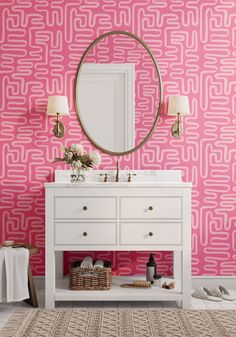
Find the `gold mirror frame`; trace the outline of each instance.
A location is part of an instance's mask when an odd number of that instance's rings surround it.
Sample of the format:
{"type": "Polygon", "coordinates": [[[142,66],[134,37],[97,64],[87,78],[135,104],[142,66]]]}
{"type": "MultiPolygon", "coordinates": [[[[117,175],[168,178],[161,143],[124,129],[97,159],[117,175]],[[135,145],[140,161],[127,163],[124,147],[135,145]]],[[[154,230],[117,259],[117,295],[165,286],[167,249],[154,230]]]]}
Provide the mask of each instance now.
{"type": "Polygon", "coordinates": [[[137,36],[129,32],[125,31],[121,31],[112,31],[101,35],[92,42],[88,47],[84,53],[79,64],[76,77],[75,84],[75,104],[79,121],[82,128],[84,132],[88,138],[97,148],[106,153],[112,155],[117,156],[126,155],[131,153],[137,150],[143,146],[148,140],[151,136],[158,122],[159,117],[161,112],[162,99],[163,93],[162,81],[160,71],[157,63],[149,47],[145,43],[144,41],[137,36]],[[87,131],[85,126],[82,121],[82,117],[80,117],[79,105],[76,88],[79,83],[79,76],[85,60],[88,54],[93,47],[98,44],[99,41],[111,35],[116,35],[114,34],[126,35],[133,38],[141,44],[146,50],[150,56],[154,64],[159,82],[159,102],[158,106],[156,110],[156,117],[152,127],[145,138],[139,144],[133,148],[127,151],[121,152],[116,152],[110,151],[102,147],[91,137],[87,131]]]}

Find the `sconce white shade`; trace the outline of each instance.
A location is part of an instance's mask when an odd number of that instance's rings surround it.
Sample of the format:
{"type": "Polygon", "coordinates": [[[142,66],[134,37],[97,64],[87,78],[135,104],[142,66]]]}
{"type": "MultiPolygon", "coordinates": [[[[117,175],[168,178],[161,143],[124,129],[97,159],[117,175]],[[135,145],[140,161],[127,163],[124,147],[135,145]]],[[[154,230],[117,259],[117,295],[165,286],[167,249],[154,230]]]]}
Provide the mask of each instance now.
{"type": "Polygon", "coordinates": [[[188,96],[183,96],[177,95],[179,96],[170,96],[169,98],[169,102],[167,115],[176,115],[179,113],[182,115],[188,115],[190,114],[189,101],[188,96]]]}
{"type": "Polygon", "coordinates": [[[69,116],[69,111],[68,100],[66,96],[49,96],[48,99],[47,111],[47,115],[55,116],[58,114],[61,116],[69,116]]]}

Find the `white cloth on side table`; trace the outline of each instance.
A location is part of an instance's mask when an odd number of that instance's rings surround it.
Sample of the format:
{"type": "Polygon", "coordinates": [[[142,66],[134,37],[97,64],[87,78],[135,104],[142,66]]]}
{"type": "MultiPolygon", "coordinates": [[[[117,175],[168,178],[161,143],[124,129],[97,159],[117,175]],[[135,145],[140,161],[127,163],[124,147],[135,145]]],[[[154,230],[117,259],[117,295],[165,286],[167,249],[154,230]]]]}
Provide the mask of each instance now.
{"type": "Polygon", "coordinates": [[[92,257],[88,256],[84,258],[80,266],[80,268],[93,268],[93,261],[92,257]]]}
{"type": "Polygon", "coordinates": [[[29,298],[28,283],[28,274],[29,254],[29,250],[24,248],[12,248],[8,247],[8,248],[5,247],[0,249],[2,250],[5,258],[5,264],[6,286],[6,302],[20,301],[29,298]]]}

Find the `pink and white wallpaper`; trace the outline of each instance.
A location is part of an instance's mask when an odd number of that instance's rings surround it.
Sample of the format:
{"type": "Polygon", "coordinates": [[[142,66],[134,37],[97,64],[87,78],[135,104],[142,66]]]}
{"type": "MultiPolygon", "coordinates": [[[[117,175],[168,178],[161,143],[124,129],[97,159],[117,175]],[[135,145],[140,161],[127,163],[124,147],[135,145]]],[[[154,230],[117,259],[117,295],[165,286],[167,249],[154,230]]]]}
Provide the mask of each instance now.
{"type": "MultiPolygon", "coordinates": [[[[53,171],[61,166],[52,163],[55,157],[59,155],[59,146],[79,142],[89,150],[93,148],[79,126],[73,102],[75,75],[80,58],[88,45],[100,34],[116,29],[129,31],[139,36],[149,45],[159,64],[163,80],[164,98],[161,120],[152,137],[145,146],[135,153],[121,158],[121,169],[182,169],[183,180],[193,182],[192,237],[192,275],[236,275],[236,99],[236,4],[234,0],[183,1],[169,0],[123,0],[119,1],[105,0],[3,0],[0,4],[0,68],[1,84],[0,88],[1,204],[0,241],[7,239],[32,242],[40,247],[40,253],[32,257],[35,275],[44,275],[44,182],[53,181],[53,171]],[[66,126],[66,135],[64,139],[57,139],[52,135],[53,118],[48,119],[45,114],[48,95],[65,94],[69,97],[71,116],[63,119],[66,126]],[[184,120],[184,136],[180,139],[171,138],[170,131],[173,119],[166,116],[168,96],[179,93],[189,96],[191,115],[184,120]]],[[[116,253],[104,252],[97,255],[112,258],[116,273],[142,273],[149,253],[120,252],[116,253]]],[[[171,273],[171,253],[156,252],[160,273],[171,273]]],[[[115,168],[115,157],[103,154],[101,168],[108,169],[115,168]]],[[[66,252],[66,269],[69,262],[77,257],[66,252]]]]}

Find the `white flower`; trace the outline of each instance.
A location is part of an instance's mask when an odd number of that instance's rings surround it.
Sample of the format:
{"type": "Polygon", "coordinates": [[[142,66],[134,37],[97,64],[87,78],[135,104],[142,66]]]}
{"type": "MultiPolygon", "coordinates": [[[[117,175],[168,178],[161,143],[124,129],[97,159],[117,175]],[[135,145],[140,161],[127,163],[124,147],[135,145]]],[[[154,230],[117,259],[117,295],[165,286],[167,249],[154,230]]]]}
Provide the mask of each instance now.
{"type": "Polygon", "coordinates": [[[73,164],[74,169],[79,170],[82,168],[82,164],[81,161],[77,160],[79,161],[74,161],[73,164]]]}
{"type": "Polygon", "coordinates": [[[70,151],[77,153],[79,155],[83,155],[84,151],[84,149],[82,145],[76,144],[72,144],[70,147],[70,151]]]}
{"type": "Polygon", "coordinates": [[[101,161],[101,157],[99,153],[95,151],[93,153],[92,151],[89,155],[90,158],[94,165],[99,165],[101,161]]]}

